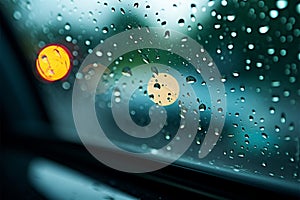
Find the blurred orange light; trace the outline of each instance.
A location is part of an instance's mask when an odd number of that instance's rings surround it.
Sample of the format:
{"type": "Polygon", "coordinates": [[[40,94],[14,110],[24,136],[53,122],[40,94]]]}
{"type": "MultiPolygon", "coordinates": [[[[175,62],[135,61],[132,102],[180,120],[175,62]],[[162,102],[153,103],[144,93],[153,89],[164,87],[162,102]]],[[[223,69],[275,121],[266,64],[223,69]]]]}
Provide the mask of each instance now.
{"type": "Polygon", "coordinates": [[[60,45],[55,44],[53,45],[49,45],[45,47],[39,52],[38,57],[36,60],[36,68],[39,75],[44,79],[51,82],[62,79],[63,78],[67,76],[71,68],[71,64],[70,55],[69,51],[64,47],[60,45]]]}

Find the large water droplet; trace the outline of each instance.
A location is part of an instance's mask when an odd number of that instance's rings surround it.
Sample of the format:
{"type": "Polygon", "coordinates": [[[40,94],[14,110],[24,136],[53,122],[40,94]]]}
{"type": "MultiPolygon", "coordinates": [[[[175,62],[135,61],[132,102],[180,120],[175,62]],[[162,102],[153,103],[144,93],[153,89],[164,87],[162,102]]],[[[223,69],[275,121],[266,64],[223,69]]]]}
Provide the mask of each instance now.
{"type": "Polygon", "coordinates": [[[130,68],[131,67],[126,66],[128,67],[124,67],[122,70],[122,74],[125,76],[129,76],[128,77],[132,76],[132,72],[130,68]]]}
{"type": "Polygon", "coordinates": [[[199,111],[203,112],[204,111],[206,110],[206,105],[202,103],[202,104],[199,105],[199,111]]]}
{"type": "Polygon", "coordinates": [[[186,78],[186,82],[190,84],[193,83],[197,82],[196,81],[196,78],[192,76],[187,76],[186,78]]]}
{"type": "Polygon", "coordinates": [[[228,21],[234,21],[235,19],[235,15],[228,15],[227,18],[228,21]]]}
{"type": "Polygon", "coordinates": [[[286,0],[277,0],[276,4],[277,8],[282,9],[286,8],[288,5],[288,1],[286,0]]]}
{"type": "Polygon", "coordinates": [[[270,10],[269,14],[271,18],[276,19],[274,18],[278,17],[279,13],[277,10],[270,10]]]}
{"type": "Polygon", "coordinates": [[[264,34],[268,32],[269,28],[269,26],[263,26],[259,27],[259,32],[262,34],[264,34]]]}
{"type": "Polygon", "coordinates": [[[184,19],[179,19],[178,22],[179,26],[182,27],[183,27],[185,23],[184,19]]]}

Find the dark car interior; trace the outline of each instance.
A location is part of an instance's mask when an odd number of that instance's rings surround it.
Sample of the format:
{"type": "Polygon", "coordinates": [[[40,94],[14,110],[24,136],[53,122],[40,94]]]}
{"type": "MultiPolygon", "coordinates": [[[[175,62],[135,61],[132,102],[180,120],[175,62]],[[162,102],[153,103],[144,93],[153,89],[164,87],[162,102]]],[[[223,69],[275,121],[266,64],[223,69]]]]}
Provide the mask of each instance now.
{"type": "MultiPolygon", "coordinates": [[[[259,198],[278,199],[300,199],[300,2],[284,0],[187,0],[159,0],[138,1],[112,0],[101,1],[59,0],[52,1],[38,0],[1,0],[0,5],[0,44],[1,116],[0,120],[1,150],[1,176],[0,199],[45,199],[49,200],[68,199],[103,199],[107,200],[130,199],[251,199],[259,198]],[[165,162],[177,153],[171,144],[184,141],[183,137],[178,137],[175,132],[192,123],[187,113],[197,117],[197,126],[185,151],[167,165],[156,170],[134,171],[118,170],[134,164],[131,159],[100,142],[95,149],[99,152],[109,156],[118,167],[112,167],[94,155],[87,141],[98,143],[82,127],[91,120],[83,104],[77,107],[76,101],[87,93],[94,76],[99,77],[96,82],[92,108],[108,139],[122,150],[137,153],[149,153],[154,160],[165,162]],[[137,134],[143,134],[140,128],[151,124],[151,109],[155,107],[168,112],[166,121],[156,135],[149,138],[137,138],[132,135],[124,134],[115,118],[125,119],[126,113],[136,126],[137,134]],[[154,42],[147,46],[147,40],[140,40],[138,48],[132,49],[125,35],[132,32],[137,35],[144,30],[154,42]],[[62,65],[50,65],[57,61],[46,50],[53,47],[66,69],[57,80],[53,79],[62,65]],[[123,90],[137,85],[130,93],[126,112],[121,111],[118,103],[124,101],[123,90]],[[155,31],[164,33],[159,40],[150,35],[155,31]],[[156,93],[157,89],[167,91],[167,101],[161,97],[164,93],[156,93]],[[196,58],[184,57],[186,52],[196,53],[196,58]],[[178,48],[187,48],[188,52],[174,49],[180,36],[178,48]],[[146,84],[143,78],[149,72],[151,79],[146,84]],[[114,47],[109,49],[103,47],[111,41],[114,47]],[[167,73],[172,74],[171,79],[165,79],[167,73]],[[210,138],[216,142],[209,146],[210,138]],[[100,64],[106,66],[102,73],[100,64]],[[206,75],[213,72],[218,77],[206,75]],[[166,151],[156,150],[166,146],[166,151]],[[215,99],[219,94],[223,100],[215,99]],[[155,40],[160,45],[154,46],[155,40]],[[202,69],[196,67],[197,62],[202,69]],[[117,86],[123,89],[116,90],[117,86]]],[[[147,166],[149,158],[145,156],[143,163],[147,166]]]]}

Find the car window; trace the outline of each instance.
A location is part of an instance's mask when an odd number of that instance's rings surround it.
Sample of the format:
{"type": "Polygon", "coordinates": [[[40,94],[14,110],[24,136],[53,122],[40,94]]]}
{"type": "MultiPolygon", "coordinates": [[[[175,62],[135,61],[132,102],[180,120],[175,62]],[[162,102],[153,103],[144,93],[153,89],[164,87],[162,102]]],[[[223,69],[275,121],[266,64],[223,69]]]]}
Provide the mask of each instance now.
{"type": "Polygon", "coordinates": [[[300,27],[300,2],[281,0],[273,1],[225,1],[93,1],[89,2],[68,0],[46,1],[29,1],[5,0],[0,3],[1,11],[10,25],[22,52],[30,64],[30,69],[36,78],[36,83],[60,139],[81,144],[98,141],[91,136],[85,140],[80,132],[91,130],[83,125],[91,123],[90,112],[95,111],[95,118],[110,141],[119,148],[136,153],[147,153],[155,158],[166,160],[169,155],[178,155],[174,161],[178,165],[234,179],[257,180],[290,188],[299,187],[300,123],[299,113],[300,93],[299,75],[300,49],[299,43],[300,27]],[[92,107],[84,103],[85,99],[79,101],[76,95],[82,96],[91,94],[92,107]],[[56,62],[63,63],[65,70],[57,72],[55,68],[50,69],[56,62]],[[189,144],[182,149],[177,149],[176,144],[189,144]],[[148,138],[147,125],[153,133],[148,138]],[[74,102],[78,102],[79,108],[74,108],[74,102]],[[55,80],[54,74],[60,75],[55,80]]]}

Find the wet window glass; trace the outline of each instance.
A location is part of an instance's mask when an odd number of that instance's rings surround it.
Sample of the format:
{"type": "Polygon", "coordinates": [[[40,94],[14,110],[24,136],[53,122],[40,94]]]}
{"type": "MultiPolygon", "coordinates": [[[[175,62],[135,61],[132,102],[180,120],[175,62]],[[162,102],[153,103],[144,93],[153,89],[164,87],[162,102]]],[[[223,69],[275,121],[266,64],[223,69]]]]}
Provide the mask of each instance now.
{"type": "Polygon", "coordinates": [[[299,167],[300,161],[300,78],[299,74],[300,58],[300,2],[287,0],[267,1],[258,0],[250,1],[229,0],[215,1],[91,1],[88,2],[68,0],[46,1],[29,1],[3,0],[0,4],[1,11],[11,26],[23,53],[30,64],[31,71],[35,74],[39,90],[54,124],[57,134],[61,139],[81,144],[93,142],[95,135],[86,138],[81,132],[92,130],[84,126],[93,126],[90,116],[94,117],[110,142],[117,147],[131,152],[147,154],[164,160],[168,156],[175,154],[173,161],[177,164],[235,179],[251,179],[278,184],[290,188],[298,188],[300,181],[299,167]]]}

